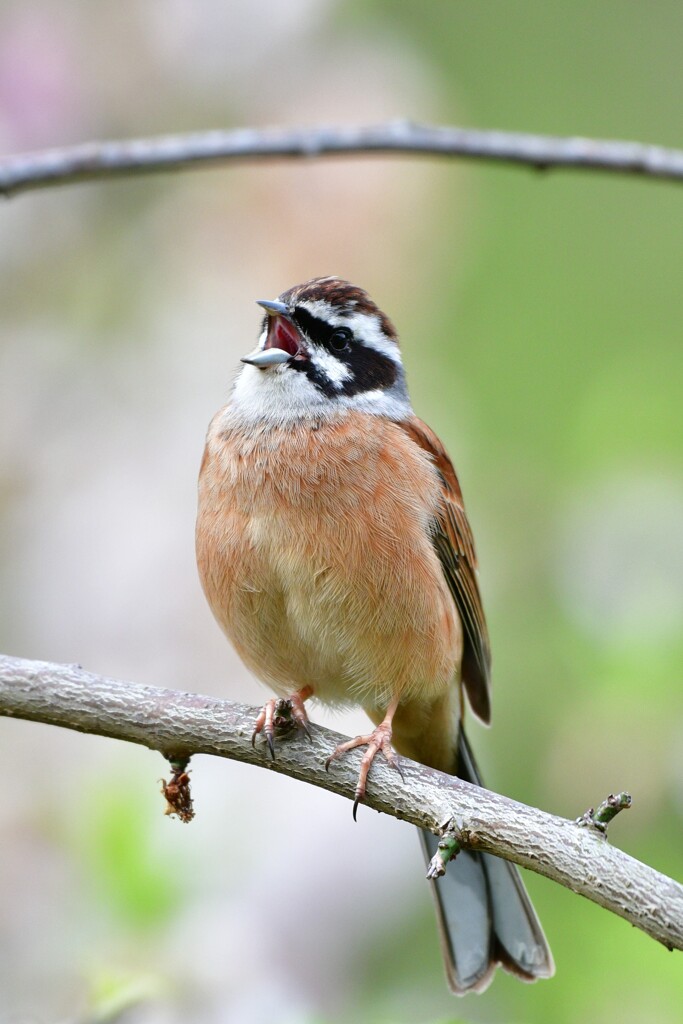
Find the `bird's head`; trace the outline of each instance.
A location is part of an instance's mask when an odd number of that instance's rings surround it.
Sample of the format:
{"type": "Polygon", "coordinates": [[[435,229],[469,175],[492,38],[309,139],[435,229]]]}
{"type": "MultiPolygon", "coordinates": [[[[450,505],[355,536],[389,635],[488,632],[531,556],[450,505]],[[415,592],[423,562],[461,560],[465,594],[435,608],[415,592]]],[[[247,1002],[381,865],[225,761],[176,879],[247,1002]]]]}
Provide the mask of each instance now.
{"type": "Polygon", "coordinates": [[[291,288],[274,300],[260,300],[259,305],[266,311],[257,348],[241,360],[246,364],[236,381],[232,404],[249,418],[283,421],[301,418],[331,418],[351,409],[401,420],[411,412],[396,332],[391,322],[364,290],[336,277],[323,277],[291,288]]]}

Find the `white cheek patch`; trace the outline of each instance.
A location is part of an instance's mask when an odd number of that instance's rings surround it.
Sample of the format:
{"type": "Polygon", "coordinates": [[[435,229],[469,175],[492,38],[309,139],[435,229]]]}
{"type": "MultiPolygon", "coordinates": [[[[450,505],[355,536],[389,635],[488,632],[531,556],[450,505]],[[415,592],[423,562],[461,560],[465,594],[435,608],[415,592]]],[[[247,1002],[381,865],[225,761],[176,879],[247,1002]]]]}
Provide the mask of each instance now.
{"type": "Polygon", "coordinates": [[[347,365],[327,351],[318,346],[310,346],[310,355],[311,361],[327,378],[337,390],[342,390],[344,381],[348,380],[353,378],[353,374],[347,365]]]}
{"type": "Polygon", "coordinates": [[[324,300],[301,301],[297,304],[305,309],[313,316],[328,323],[331,327],[349,327],[360,342],[390,358],[395,363],[402,366],[402,360],[400,350],[397,344],[386,337],[382,329],[377,315],[358,312],[346,316],[335,313],[334,308],[324,300]]]}
{"type": "Polygon", "coordinates": [[[369,405],[378,403],[383,401],[387,393],[381,389],[373,389],[361,393],[364,401],[369,405]]]}

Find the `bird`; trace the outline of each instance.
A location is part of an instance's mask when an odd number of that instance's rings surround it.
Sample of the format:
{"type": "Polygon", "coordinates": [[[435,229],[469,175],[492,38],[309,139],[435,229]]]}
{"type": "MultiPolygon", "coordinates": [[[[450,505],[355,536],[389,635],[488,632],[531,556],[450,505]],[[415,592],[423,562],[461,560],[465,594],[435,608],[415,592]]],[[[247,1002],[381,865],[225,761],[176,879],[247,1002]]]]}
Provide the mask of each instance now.
{"type": "MultiPolygon", "coordinates": [[[[257,300],[264,314],[256,348],[244,357],[227,403],[210,422],[199,476],[196,551],[200,579],[211,610],[245,665],[274,692],[256,717],[252,742],[263,742],[274,758],[276,729],[284,711],[305,732],[310,732],[306,703],[310,698],[332,707],[362,706],[375,728],[331,751],[326,767],[355,748],[363,749],[353,812],[364,799],[368,775],[377,754],[400,770],[399,755],[483,786],[463,725],[466,702],[479,721],[490,723],[490,643],[479,590],[474,542],[456,472],[441,440],[412,410],[396,327],[365,290],[333,275],[292,286],[273,300],[257,300]]],[[[553,975],[553,956],[515,865],[465,848],[433,888],[448,985],[454,993],[481,992],[488,986],[498,965],[526,982],[553,975]]],[[[424,830],[421,839],[427,860],[436,854],[438,838],[424,830]]]]}

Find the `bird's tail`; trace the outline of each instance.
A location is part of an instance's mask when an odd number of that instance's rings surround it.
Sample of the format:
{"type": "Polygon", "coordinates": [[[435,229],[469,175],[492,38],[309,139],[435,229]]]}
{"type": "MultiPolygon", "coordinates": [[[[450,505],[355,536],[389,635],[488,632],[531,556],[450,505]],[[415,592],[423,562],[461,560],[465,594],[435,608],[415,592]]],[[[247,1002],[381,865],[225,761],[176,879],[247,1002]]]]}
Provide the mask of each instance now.
{"type": "MultiPolygon", "coordinates": [[[[491,855],[462,850],[441,879],[431,883],[436,905],[443,953],[449,985],[454,993],[481,992],[487,987],[498,964],[522,980],[529,982],[554,975],[554,962],[540,923],[515,865],[491,855]]],[[[459,732],[457,758],[457,776],[480,787],[483,783],[461,725],[459,732]]],[[[421,831],[422,844],[427,862],[437,852],[438,838],[429,832],[421,831]]]]}

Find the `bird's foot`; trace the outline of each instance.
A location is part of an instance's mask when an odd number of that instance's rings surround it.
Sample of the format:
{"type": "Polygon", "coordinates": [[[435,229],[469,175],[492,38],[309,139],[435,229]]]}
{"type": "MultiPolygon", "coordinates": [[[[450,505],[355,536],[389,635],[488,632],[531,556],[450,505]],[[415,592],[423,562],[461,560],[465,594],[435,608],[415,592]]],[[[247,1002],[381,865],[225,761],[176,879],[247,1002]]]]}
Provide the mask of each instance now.
{"type": "Polygon", "coordinates": [[[392,730],[390,723],[384,721],[374,729],[372,733],[356,737],[339,745],[327,759],[324,766],[328,771],[331,762],[348,751],[361,746],[368,746],[362,758],[353,807],[353,817],[356,818],[358,804],[364,800],[368,773],[377,753],[381,751],[389,765],[403,775],[398,758],[391,744],[392,730]]]}
{"type": "Polygon", "coordinates": [[[252,746],[255,746],[256,737],[261,733],[264,735],[272,758],[275,759],[275,734],[278,729],[284,728],[293,724],[311,740],[310,724],[304,703],[311,692],[308,687],[292,694],[287,698],[271,698],[263,706],[256,720],[252,736],[252,746]]]}

